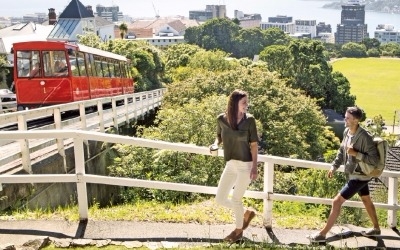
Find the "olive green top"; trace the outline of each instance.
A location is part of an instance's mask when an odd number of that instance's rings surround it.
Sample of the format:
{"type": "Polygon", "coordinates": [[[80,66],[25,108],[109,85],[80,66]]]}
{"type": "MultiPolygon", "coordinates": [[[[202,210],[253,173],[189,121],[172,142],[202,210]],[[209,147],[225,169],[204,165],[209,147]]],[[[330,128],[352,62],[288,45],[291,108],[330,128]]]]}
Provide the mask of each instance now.
{"type": "Polygon", "coordinates": [[[246,162],[252,162],[252,157],[250,147],[250,142],[258,142],[258,137],[255,119],[251,114],[245,114],[243,119],[239,122],[238,126],[238,130],[233,130],[229,125],[227,121],[226,117],[224,113],[217,116],[217,136],[222,138],[223,147],[224,153],[224,157],[225,161],[234,160],[238,160],[246,162]]]}

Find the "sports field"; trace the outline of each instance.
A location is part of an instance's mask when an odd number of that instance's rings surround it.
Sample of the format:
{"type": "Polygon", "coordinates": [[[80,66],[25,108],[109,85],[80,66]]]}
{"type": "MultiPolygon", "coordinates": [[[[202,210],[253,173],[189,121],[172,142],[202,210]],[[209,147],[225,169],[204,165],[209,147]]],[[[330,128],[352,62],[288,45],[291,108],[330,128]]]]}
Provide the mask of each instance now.
{"type": "Polygon", "coordinates": [[[398,125],[400,117],[400,58],[364,58],[360,59],[352,58],[346,58],[332,62],[333,71],[339,71],[349,80],[351,88],[350,90],[351,94],[356,96],[356,104],[365,110],[368,119],[380,114],[382,115],[387,125],[392,125],[395,119],[395,125],[398,125]],[[395,118],[395,110],[397,115],[396,119],[395,118]]]}

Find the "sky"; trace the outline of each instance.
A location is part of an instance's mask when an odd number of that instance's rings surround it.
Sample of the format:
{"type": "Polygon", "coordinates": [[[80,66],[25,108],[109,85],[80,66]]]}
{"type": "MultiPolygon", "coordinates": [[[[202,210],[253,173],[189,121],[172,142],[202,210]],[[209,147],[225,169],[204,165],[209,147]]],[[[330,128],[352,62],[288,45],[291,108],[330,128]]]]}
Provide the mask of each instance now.
{"type": "MultiPolygon", "coordinates": [[[[162,16],[180,15],[184,16],[188,16],[189,10],[204,10],[206,4],[225,4],[231,2],[236,2],[240,4],[240,0],[151,0],[80,0],[84,6],[91,5],[95,11],[95,6],[101,3],[101,5],[106,6],[118,5],[123,13],[135,17],[151,17],[155,16],[155,10],[162,16]]],[[[41,12],[48,13],[48,8],[54,8],[57,13],[62,12],[66,6],[70,3],[70,0],[55,0],[51,1],[47,0],[32,0],[28,2],[27,0],[11,0],[1,6],[0,11],[0,16],[5,16],[9,17],[14,16],[21,16],[25,14],[32,14],[36,12],[41,12]]],[[[250,0],[255,2],[258,0],[250,0]]],[[[230,16],[231,12],[227,14],[230,16]]],[[[233,10],[231,11],[233,16],[233,10]]]]}
{"type": "MultiPolygon", "coordinates": [[[[240,10],[247,14],[257,13],[261,14],[263,21],[267,21],[269,17],[280,15],[287,15],[293,17],[293,20],[300,19],[308,20],[313,19],[319,22],[324,22],[331,25],[334,33],[336,30],[336,25],[340,23],[341,10],[329,9],[322,8],[323,5],[332,1],[341,1],[339,0],[321,0],[317,1],[313,0],[80,0],[84,6],[91,5],[95,11],[96,5],[111,6],[115,5],[119,6],[124,15],[128,15],[134,18],[151,17],[155,17],[157,12],[161,17],[176,16],[183,16],[188,17],[190,10],[205,10],[206,5],[226,5],[228,17],[233,18],[234,10],[240,10]]],[[[49,8],[54,8],[58,16],[72,0],[9,0],[6,5],[3,2],[8,0],[1,0],[3,4],[0,9],[0,16],[13,17],[21,17],[26,14],[33,14],[38,12],[47,14],[49,8]]],[[[400,20],[399,15],[390,15],[392,14],[366,12],[366,21],[370,35],[373,36],[373,32],[378,24],[393,24],[396,30],[400,29],[400,20]]]]}

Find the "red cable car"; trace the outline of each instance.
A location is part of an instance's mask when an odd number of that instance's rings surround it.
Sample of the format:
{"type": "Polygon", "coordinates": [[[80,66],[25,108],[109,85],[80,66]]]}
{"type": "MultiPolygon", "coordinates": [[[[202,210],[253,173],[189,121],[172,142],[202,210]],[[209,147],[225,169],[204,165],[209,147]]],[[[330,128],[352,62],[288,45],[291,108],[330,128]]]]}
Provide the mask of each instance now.
{"type": "Polygon", "coordinates": [[[22,42],[13,44],[14,61],[14,74],[15,90],[17,97],[17,104],[18,110],[28,109],[70,102],[134,93],[134,84],[128,66],[128,60],[123,56],[82,45],[64,42],[48,41],[33,41],[31,42],[22,42]]]}

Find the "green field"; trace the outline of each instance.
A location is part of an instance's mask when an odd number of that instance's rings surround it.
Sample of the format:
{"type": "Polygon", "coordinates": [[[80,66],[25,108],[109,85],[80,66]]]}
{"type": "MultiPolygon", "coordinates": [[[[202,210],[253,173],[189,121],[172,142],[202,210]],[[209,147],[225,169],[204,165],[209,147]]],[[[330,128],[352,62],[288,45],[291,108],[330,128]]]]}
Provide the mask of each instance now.
{"type": "MultiPolygon", "coordinates": [[[[332,62],[333,71],[339,71],[349,80],[351,88],[350,90],[351,94],[356,96],[356,104],[365,110],[368,118],[371,118],[377,115],[382,115],[387,125],[393,125],[395,112],[400,113],[400,59],[384,58],[364,58],[360,59],[352,58],[347,58],[332,62]]],[[[397,125],[399,120],[399,114],[397,116],[395,124],[397,125]]]]}

